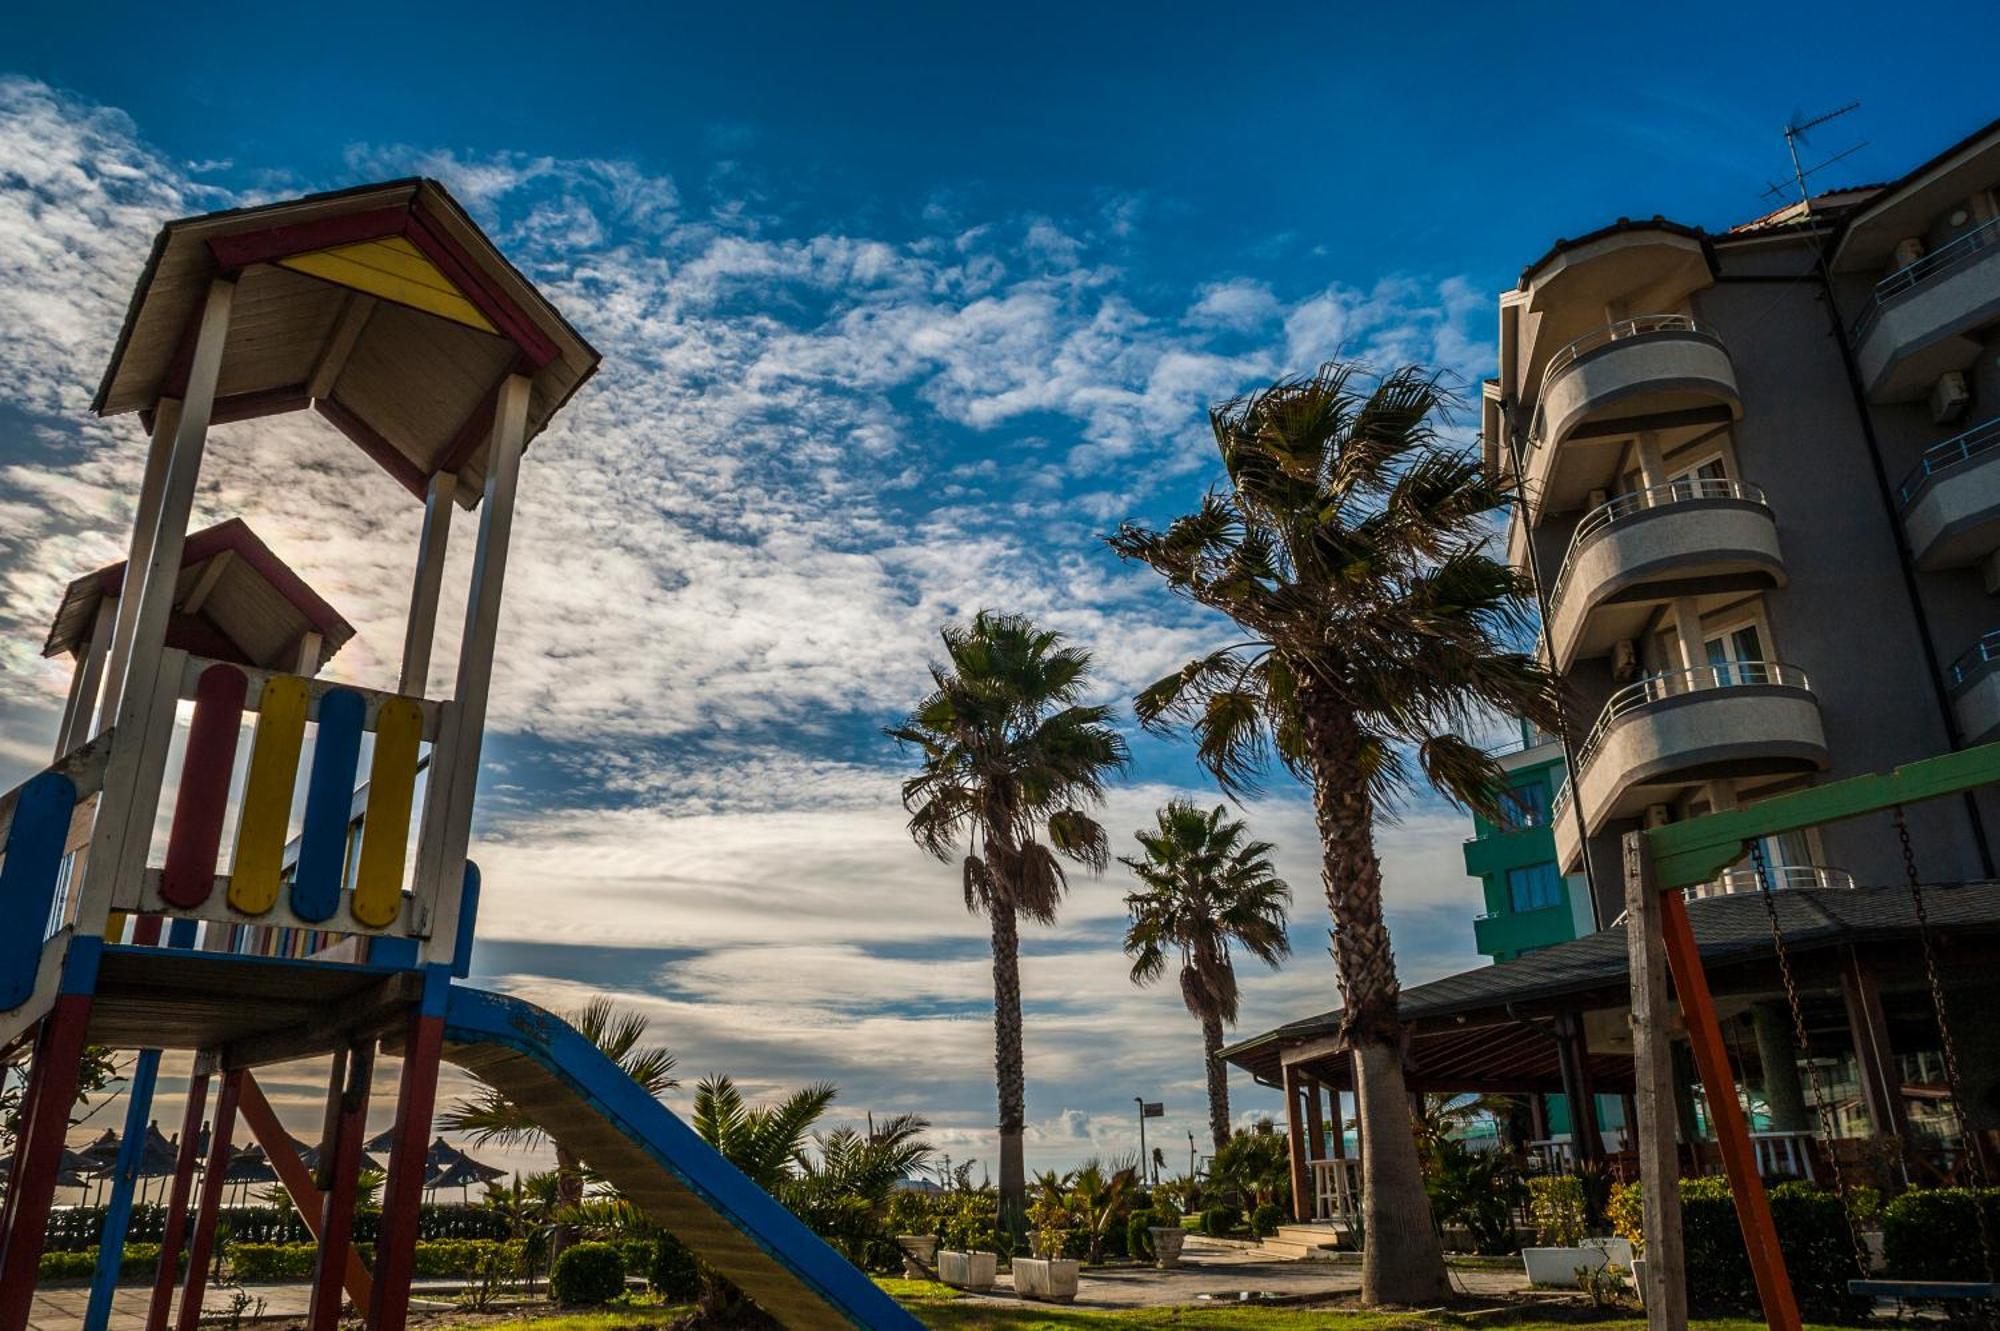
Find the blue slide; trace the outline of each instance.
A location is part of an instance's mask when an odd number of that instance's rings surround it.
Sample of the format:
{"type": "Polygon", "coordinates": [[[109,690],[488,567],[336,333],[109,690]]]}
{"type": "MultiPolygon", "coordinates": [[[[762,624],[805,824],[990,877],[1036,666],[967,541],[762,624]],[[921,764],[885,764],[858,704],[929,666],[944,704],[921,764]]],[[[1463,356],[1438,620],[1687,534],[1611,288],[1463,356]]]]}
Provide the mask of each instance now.
{"type": "Polygon", "coordinates": [[[560,1142],[789,1329],[921,1331],[921,1323],[634,1082],[584,1036],[532,1003],[453,984],[446,1011],[444,1056],[520,1104],[560,1142]]]}

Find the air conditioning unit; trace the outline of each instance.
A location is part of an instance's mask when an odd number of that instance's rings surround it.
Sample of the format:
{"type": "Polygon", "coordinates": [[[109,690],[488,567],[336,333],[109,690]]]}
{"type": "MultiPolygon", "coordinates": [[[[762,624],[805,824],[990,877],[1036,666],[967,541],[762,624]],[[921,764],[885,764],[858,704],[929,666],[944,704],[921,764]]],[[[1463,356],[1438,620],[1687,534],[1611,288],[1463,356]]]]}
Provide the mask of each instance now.
{"type": "Polygon", "coordinates": [[[1965,375],[1961,372],[1953,371],[1941,375],[1935,383],[1929,399],[1932,418],[1935,424],[1942,425],[1957,421],[1965,414],[1971,397],[1965,375]]]}
{"type": "Polygon", "coordinates": [[[1921,259],[1925,253],[1925,246],[1919,238],[1906,238],[1894,248],[1888,268],[1891,273],[1898,272],[1921,259]]]}

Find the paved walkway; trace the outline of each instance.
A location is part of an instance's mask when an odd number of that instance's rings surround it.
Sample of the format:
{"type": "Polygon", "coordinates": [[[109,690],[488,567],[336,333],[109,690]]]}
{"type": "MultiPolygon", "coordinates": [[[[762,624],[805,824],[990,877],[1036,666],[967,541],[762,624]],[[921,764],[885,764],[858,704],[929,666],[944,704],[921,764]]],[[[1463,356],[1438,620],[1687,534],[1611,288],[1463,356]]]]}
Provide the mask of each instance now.
{"type": "MultiPolygon", "coordinates": [[[[88,1288],[79,1286],[38,1289],[31,1311],[29,1331],[78,1331],[88,1303],[88,1288]]],[[[277,1284],[255,1284],[242,1287],[241,1293],[249,1300],[243,1308],[243,1319],[304,1319],[310,1290],[309,1283],[292,1282],[277,1284]]],[[[120,1286],[114,1298],[109,1331],[142,1331],[150,1295],[149,1286],[130,1284],[120,1286]]],[[[226,1322],[231,1313],[237,1291],[236,1287],[209,1288],[204,1299],[204,1317],[226,1322]]],[[[411,1310],[446,1310],[455,1305],[450,1302],[412,1297],[411,1310]]],[[[416,1286],[421,1294],[423,1281],[416,1286]]]]}

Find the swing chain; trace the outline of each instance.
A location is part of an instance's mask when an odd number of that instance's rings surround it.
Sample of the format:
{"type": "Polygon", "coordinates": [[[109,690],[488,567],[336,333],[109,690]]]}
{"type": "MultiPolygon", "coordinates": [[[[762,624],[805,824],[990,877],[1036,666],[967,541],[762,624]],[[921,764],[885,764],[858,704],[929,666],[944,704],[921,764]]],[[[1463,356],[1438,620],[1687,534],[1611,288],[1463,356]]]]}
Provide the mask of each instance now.
{"type": "MultiPolygon", "coordinates": [[[[1774,951],[1786,997],[1800,1059],[1805,1064],[1826,1157],[1846,1224],[1856,1271],[1865,1276],[1871,1268],[1872,1259],[1855,1217],[1849,1190],[1835,1143],[1836,1127],[1829,1096],[1825,1092],[1818,1065],[1814,1058],[1801,998],[1786,945],[1762,838],[1751,841],[1751,855],[1759,893],[1770,925],[1774,951]]],[[[1768,1068],[1764,1070],[1767,1083],[1771,1074],[1768,1068]]]]}
{"type": "Polygon", "coordinates": [[[1915,861],[1911,836],[1902,806],[1897,805],[1892,812],[1905,869],[1906,883],[1912,901],[1940,1043],[1942,1061],[1953,1108],[1972,1175],[1981,1187],[1989,1186],[1983,1160],[1975,1145],[1966,1115],[1958,1061],[1947,1015],[1947,1001],[1933,942],[1925,896],[1915,861]]]}

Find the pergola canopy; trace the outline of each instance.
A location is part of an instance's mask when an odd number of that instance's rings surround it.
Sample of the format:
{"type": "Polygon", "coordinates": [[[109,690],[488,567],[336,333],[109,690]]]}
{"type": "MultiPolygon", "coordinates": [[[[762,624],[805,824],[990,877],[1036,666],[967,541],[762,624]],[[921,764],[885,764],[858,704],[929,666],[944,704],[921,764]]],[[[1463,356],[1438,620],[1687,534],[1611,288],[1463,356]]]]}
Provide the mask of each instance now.
{"type": "MultiPolygon", "coordinates": [[[[239,519],[231,519],[187,537],[165,640],[167,646],[218,660],[265,669],[293,670],[304,634],[317,632],[321,642],[311,670],[322,668],[355,633],[354,628],[279,558],[239,519]]],[[[71,581],[56,613],[42,654],[81,653],[93,632],[101,600],[122,595],[127,565],[121,561],[71,581]]]]}
{"type": "Polygon", "coordinates": [[[408,179],[170,222],[155,241],[94,404],[97,414],[150,413],[160,399],[184,393],[206,290],[215,276],[230,276],[237,282],[212,421],[222,423],[313,407],[420,498],[434,474],[455,473],[461,481],[455,497],[468,508],[480,498],[496,390],[510,373],[533,377],[526,435],[531,441],[597,366],[600,357],[482,233],[441,185],[429,179],[408,179]]]}

